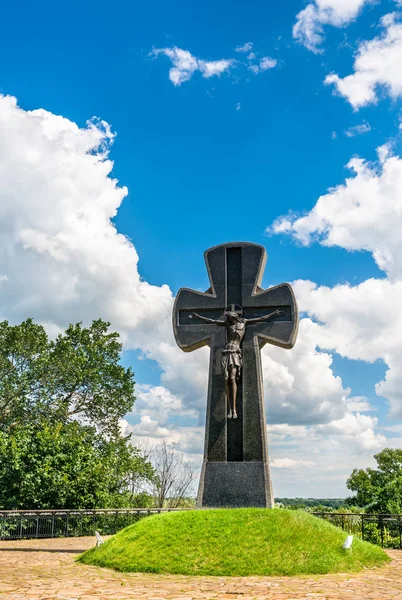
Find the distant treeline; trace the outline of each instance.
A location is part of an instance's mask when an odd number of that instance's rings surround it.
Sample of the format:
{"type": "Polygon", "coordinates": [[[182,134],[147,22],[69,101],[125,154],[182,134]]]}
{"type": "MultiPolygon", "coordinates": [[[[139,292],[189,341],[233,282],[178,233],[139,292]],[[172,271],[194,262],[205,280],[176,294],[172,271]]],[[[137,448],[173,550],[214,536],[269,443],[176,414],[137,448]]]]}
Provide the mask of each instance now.
{"type": "Polygon", "coordinates": [[[281,504],[287,507],[299,508],[322,507],[326,507],[336,509],[346,505],[346,500],[343,498],[275,498],[275,504],[281,504]]]}

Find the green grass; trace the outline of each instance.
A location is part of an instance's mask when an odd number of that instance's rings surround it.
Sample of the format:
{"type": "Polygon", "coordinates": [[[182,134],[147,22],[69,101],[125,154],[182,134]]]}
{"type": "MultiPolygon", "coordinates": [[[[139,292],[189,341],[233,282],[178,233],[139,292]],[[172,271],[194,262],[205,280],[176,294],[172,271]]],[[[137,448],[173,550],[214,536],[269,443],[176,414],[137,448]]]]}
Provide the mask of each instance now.
{"type": "Polygon", "coordinates": [[[167,513],[148,517],[121,531],[98,548],[94,548],[81,555],[78,560],[83,563],[112,568],[124,572],[141,572],[217,576],[278,575],[321,574],[333,572],[349,572],[384,564],[390,559],[381,548],[354,538],[352,552],[343,550],[342,545],[346,538],[346,533],[327,522],[302,511],[279,509],[220,509],[167,513]]]}

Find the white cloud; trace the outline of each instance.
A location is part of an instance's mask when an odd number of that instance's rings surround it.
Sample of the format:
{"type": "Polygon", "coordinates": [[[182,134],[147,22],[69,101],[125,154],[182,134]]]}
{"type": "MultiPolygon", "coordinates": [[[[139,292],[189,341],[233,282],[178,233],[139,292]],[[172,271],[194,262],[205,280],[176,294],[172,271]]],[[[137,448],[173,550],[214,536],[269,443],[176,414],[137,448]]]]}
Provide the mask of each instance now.
{"type": "Polygon", "coordinates": [[[171,431],[165,427],[160,427],[157,420],[153,419],[148,415],[142,415],[139,423],[135,425],[131,425],[126,419],[122,419],[120,422],[122,432],[125,436],[132,434],[136,438],[148,438],[151,440],[165,439],[169,443],[173,441],[171,431]]]}
{"type": "Polygon", "coordinates": [[[162,439],[168,444],[173,444],[176,450],[192,457],[200,468],[202,460],[204,437],[204,427],[185,427],[176,425],[172,426],[161,427],[157,420],[152,418],[148,415],[142,415],[139,423],[133,424],[124,418],[120,422],[121,431],[123,435],[132,435],[134,443],[145,449],[150,449],[162,439]]]}
{"type": "Polygon", "coordinates": [[[247,42],[243,45],[237,46],[235,49],[236,52],[242,53],[246,53],[251,51],[253,47],[253,42],[247,42]]]}
{"type": "Polygon", "coordinates": [[[347,25],[357,17],[364,5],[370,2],[370,0],[317,0],[308,4],[297,16],[297,21],[293,28],[293,37],[300,43],[310,50],[316,53],[321,51],[320,46],[325,38],[323,37],[324,25],[330,25],[336,27],[341,27],[347,25]]]}
{"type": "Polygon", "coordinates": [[[233,59],[222,59],[215,61],[205,61],[199,60],[199,68],[202,73],[204,78],[209,78],[213,76],[218,75],[218,76],[229,69],[234,63],[233,59]]]}
{"type": "Polygon", "coordinates": [[[190,80],[193,75],[196,71],[200,71],[205,79],[215,76],[219,76],[230,69],[236,62],[234,59],[221,59],[214,61],[208,61],[196,58],[189,51],[176,47],[169,48],[162,48],[153,50],[150,55],[156,57],[161,54],[167,56],[173,62],[173,66],[169,71],[169,79],[175,86],[179,86],[183,83],[190,80]]]}
{"type": "Polygon", "coordinates": [[[268,425],[268,434],[271,464],[275,469],[273,479],[275,495],[281,497],[285,496],[318,497],[343,497],[350,494],[346,488],[346,482],[353,468],[365,468],[374,464],[373,454],[386,446],[400,447],[401,437],[389,439],[374,430],[377,425],[375,421],[363,418],[352,418],[348,415],[340,420],[336,420],[325,425],[295,426],[284,424],[268,425]],[[290,467],[277,469],[279,460],[290,467]],[[313,463],[313,469],[306,465],[313,463]]]}
{"type": "Polygon", "coordinates": [[[242,110],[241,109],[241,103],[239,102],[237,102],[236,107],[236,111],[242,110]]]}
{"type": "Polygon", "coordinates": [[[347,137],[353,137],[367,133],[371,131],[371,127],[369,123],[365,122],[349,128],[344,132],[347,137]]]}
{"type": "Polygon", "coordinates": [[[354,64],[354,72],[341,79],[338,74],[332,73],[325,78],[325,84],[334,84],[337,92],[346,98],[355,109],[378,101],[378,88],[380,87],[389,94],[393,99],[402,96],[402,23],[397,21],[395,13],[382,17],[381,23],[385,30],[383,34],[369,41],[365,41],[360,44],[354,64]]]}
{"type": "Polygon", "coordinates": [[[132,332],[151,328],[153,323],[165,318],[172,304],[172,294],[167,286],[153,286],[140,279],[138,271],[138,255],[130,240],[117,232],[112,220],[128,191],[109,176],[113,165],[108,158],[108,149],[113,140],[109,125],[100,121],[92,121],[82,130],[73,122],[43,110],[25,111],[18,107],[14,98],[0,96],[0,217],[3,241],[0,247],[0,271],[2,275],[2,317],[17,322],[31,316],[38,321],[56,324],[61,327],[78,320],[88,321],[97,316],[110,320],[123,334],[128,347],[136,345],[132,332]]]}
{"type": "Polygon", "coordinates": [[[307,281],[299,281],[294,283],[301,310],[318,320],[315,340],[320,347],[335,350],[340,354],[353,360],[363,360],[371,363],[377,360],[388,361],[391,355],[399,351],[402,328],[402,315],[399,308],[402,297],[402,281],[391,282],[386,279],[377,279],[371,278],[358,285],[343,284],[332,287],[320,286],[307,281]]]}
{"type": "Polygon", "coordinates": [[[369,412],[376,410],[368,401],[366,397],[362,396],[354,396],[356,397],[351,397],[347,399],[346,404],[348,411],[353,412],[360,412],[364,411],[369,412]]]}
{"type": "Polygon", "coordinates": [[[349,413],[341,419],[331,422],[325,425],[319,425],[317,429],[330,435],[333,434],[343,434],[347,436],[358,435],[368,430],[372,429],[377,425],[378,419],[358,413],[356,415],[349,413]]]}
{"type": "Polygon", "coordinates": [[[261,71],[264,71],[273,68],[277,65],[277,60],[269,57],[263,57],[260,61],[260,62],[259,66],[261,71]]]}
{"type": "Polygon", "coordinates": [[[267,56],[261,58],[258,64],[250,64],[248,68],[251,71],[255,74],[266,71],[266,70],[274,68],[277,66],[278,62],[277,60],[267,56]]]}
{"type": "Polygon", "coordinates": [[[382,146],[379,150],[379,162],[374,165],[356,157],[349,162],[348,167],[354,172],[354,176],[346,179],[345,183],[332,189],[325,195],[320,197],[314,207],[307,215],[299,217],[289,216],[279,218],[268,231],[275,233],[288,233],[305,246],[316,240],[326,246],[337,246],[350,250],[365,250],[371,252],[379,268],[387,272],[391,279],[402,276],[402,239],[399,232],[402,225],[402,158],[389,154],[389,148],[382,146]]]}
{"type": "Polygon", "coordinates": [[[314,462],[310,461],[301,460],[297,460],[289,458],[278,458],[271,461],[271,467],[279,469],[294,469],[302,467],[312,468],[315,464],[314,462]]]}
{"type": "Polygon", "coordinates": [[[358,413],[354,414],[348,413],[341,419],[325,425],[320,425],[316,428],[319,432],[329,436],[336,435],[342,435],[343,443],[351,448],[356,452],[366,452],[368,451],[373,453],[381,449],[387,442],[386,438],[383,434],[377,433],[374,430],[378,423],[378,419],[358,413]]]}
{"type": "Polygon", "coordinates": [[[231,68],[235,66],[239,68],[246,67],[255,74],[261,73],[277,66],[278,62],[277,60],[268,56],[261,57],[257,62],[252,62],[257,60],[257,56],[254,52],[248,52],[254,45],[250,42],[242,46],[237,47],[235,50],[241,53],[248,53],[247,58],[247,62],[234,59],[222,59],[214,61],[208,61],[197,58],[188,51],[177,47],[153,49],[149,56],[156,57],[162,54],[170,58],[173,64],[172,68],[169,71],[169,78],[175,86],[179,86],[183,83],[190,80],[195,72],[199,71],[205,79],[215,76],[219,76],[225,72],[229,72],[231,68]]]}
{"type": "Polygon", "coordinates": [[[301,319],[297,343],[291,351],[267,345],[262,349],[264,386],[267,407],[268,423],[304,424],[326,423],[332,420],[342,418],[346,412],[346,400],[349,395],[350,390],[343,387],[341,378],[334,375],[331,369],[332,358],[329,353],[317,350],[317,337],[319,333],[319,325],[308,319],[301,319]]]}
{"type": "Polygon", "coordinates": [[[321,322],[318,326],[316,343],[321,347],[334,350],[346,358],[371,362],[382,360],[388,367],[384,380],[377,383],[376,388],[377,394],[387,399],[390,406],[390,416],[394,418],[402,418],[402,317],[400,308],[402,301],[402,280],[370,279],[356,286],[345,284],[330,288],[306,282],[297,282],[295,286],[301,309],[321,322]]]}
{"type": "Polygon", "coordinates": [[[136,385],[136,398],[135,411],[133,415],[137,414],[150,416],[161,424],[165,425],[173,416],[184,418],[189,417],[196,419],[199,413],[194,409],[188,408],[184,405],[181,397],[173,394],[166,388],[162,386],[136,385]]]}
{"type": "Polygon", "coordinates": [[[169,71],[169,78],[175,86],[177,86],[186,81],[190,80],[195,71],[199,69],[197,59],[189,52],[176,47],[171,48],[155,49],[149,55],[157,57],[160,54],[164,54],[170,58],[174,66],[169,71]]]}
{"type": "MultiPolygon", "coordinates": [[[[356,174],[320,198],[309,213],[302,217],[287,216],[274,223],[271,231],[288,233],[304,245],[316,241],[325,246],[337,246],[353,251],[365,250],[371,253],[379,268],[386,272],[386,278],[371,278],[357,285],[343,284],[331,288],[306,281],[295,282],[295,289],[301,310],[318,321],[315,342],[320,348],[335,351],[346,358],[371,362],[382,360],[388,369],[384,379],[376,384],[376,393],[389,401],[391,418],[402,418],[402,314],[400,308],[402,304],[402,239],[399,233],[402,226],[402,157],[391,155],[389,146],[383,146],[378,150],[379,160],[375,165],[355,157],[349,164],[356,174]]],[[[365,433],[367,445],[376,443],[371,434],[365,433]]]]}

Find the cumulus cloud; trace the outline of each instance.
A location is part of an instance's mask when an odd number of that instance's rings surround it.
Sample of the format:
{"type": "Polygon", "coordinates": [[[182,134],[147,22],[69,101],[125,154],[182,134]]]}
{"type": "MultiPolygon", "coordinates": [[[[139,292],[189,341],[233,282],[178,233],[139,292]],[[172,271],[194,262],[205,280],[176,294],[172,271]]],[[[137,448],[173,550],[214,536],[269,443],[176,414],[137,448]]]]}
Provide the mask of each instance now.
{"type": "MultiPolygon", "coordinates": [[[[322,463],[314,457],[323,452],[325,459],[329,458],[334,448],[343,448],[344,456],[367,455],[383,447],[386,442],[386,438],[382,433],[374,432],[379,420],[370,416],[358,413],[346,413],[342,418],[332,420],[327,423],[306,426],[285,424],[268,425],[268,433],[271,439],[271,446],[281,448],[286,447],[287,455],[293,457],[295,461],[300,460],[311,460],[317,463],[317,467],[322,467],[322,463]]],[[[331,459],[335,465],[338,461],[342,468],[350,471],[350,464],[341,462],[338,457],[332,455],[331,459]]]]}
{"type": "Polygon", "coordinates": [[[219,76],[230,69],[236,62],[234,59],[221,59],[213,61],[208,61],[197,58],[188,51],[175,46],[170,48],[161,48],[153,49],[150,55],[156,57],[162,54],[170,58],[173,65],[169,72],[169,79],[175,86],[179,86],[183,83],[190,80],[195,72],[199,70],[204,78],[209,78],[215,76],[219,76]]]}
{"type": "Polygon", "coordinates": [[[301,308],[314,318],[320,321],[317,340],[317,344],[324,348],[334,350],[344,357],[354,360],[363,360],[368,362],[383,361],[388,367],[384,380],[377,383],[375,390],[378,395],[387,399],[390,406],[390,416],[394,418],[402,418],[402,346],[401,342],[402,328],[402,318],[400,308],[402,300],[402,279],[392,281],[385,279],[370,279],[356,286],[345,284],[330,288],[303,281],[295,284],[301,308]]]}
{"type": "Polygon", "coordinates": [[[365,419],[363,414],[356,417],[348,415],[341,419],[332,421],[325,425],[313,425],[307,426],[283,424],[267,425],[271,460],[271,465],[275,467],[274,482],[275,496],[284,496],[337,497],[349,495],[345,483],[353,468],[364,468],[374,465],[373,455],[385,446],[400,445],[400,436],[390,440],[376,430],[377,424],[375,420],[365,419]]]}
{"type": "Polygon", "coordinates": [[[142,415],[139,423],[133,424],[126,419],[120,420],[120,427],[123,435],[132,435],[135,443],[141,447],[148,450],[157,444],[162,440],[169,444],[173,444],[176,450],[193,458],[195,463],[201,466],[204,440],[204,427],[180,426],[180,425],[161,427],[157,420],[147,415],[142,415]]]}
{"type": "Polygon", "coordinates": [[[179,417],[182,419],[189,418],[196,419],[198,416],[198,411],[193,408],[188,408],[183,402],[182,397],[172,394],[170,390],[160,385],[155,386],[143,385],[139,384],[136,388],[136,396],[135,413],[131,416],[138,415],[146,415],[153,418],[160,424],[166,425],[173,417],[179,417]]]}
{"type": "Polygon", "coordinates": [[[145,437],[149,440],[157,441],[160,439],[164,439],[170,443],[173,441],[170,430],[165,427],[161,427],[156,419],[152,419],[149,415],[142,415],[139,423],[135,425],[131,425],[125,418],[121,420],[120,424],[123,435],[127,436],[127,435],[131,434],[136,438],[141,438],[145,437]]]}
{"type": "Polygon", "coordinates": [[[358,413],[354,414],[348,413],[342,419],[331,422],[325,425],[318,425],[317,431],[329,436],[341,436],[345,444],[354,450],[364,452],[368,451],[373,453],[381,449],[386,443],[386,438],[383,434],[377,433],[374,430],[378,423],[378,419],[370,416],[358,413]]]}
{"type": "Polygon", "coordinates": [[[385,271],[393,279],[402,276],[402,244],[399,230],[402,212],[402,197],[400,193],[402,182],[402,157],[391,155],[389,147],[382,147],[378,149],[379,161],[373,164],[357,157],[353,158],[347,165],[355,175],[346,179],[345,183],[338,186],[319,198],[315,206],[308,214],[299,217],[290,215],[278,219],[268,231],[275,233],[288,233],[304,246],[316,241],[326,246],[337,246],[350,250],[365,250],[371,252],[379,268],[385,271]]]}
{"type": "Polygon", "coordinates": [[[331,368],[332,358],[331,354],[317,350],[317,337],[320,333],[319,326],[310,319],[302,319],[300,323],[299,334],[297,343],[291,352],[277,347],[266,345],[263,350],[263,368],[264,388],[267,407],[268,423],[304,424],[326,423],[343,417],[347,411],[346,400],[351,391],[343,387],[341,378],[334,375],[331,368]]]}
{"type": "Polygon", "coordinates": [[[82,320],[87,322],[96,315],[108,319],[123,333],[127,346],[136,346],[132,331],[146,329],[165,318],[172,304],[172,295],[167,285],[153,286],[142,280],[138,272],[138,256],[133,244],[114,227],[112,220],[127,193],[110,175],[113,164],[107,156],[113,137],[108,124],[93,119],[83,129],[67,119],[42,110],[26,111],[18,107],[15,98],[0,96],[0,218],[2,233],[0,252],[1,293],[2,297],[1,317],[17,322],[31,316],[38,321],[63,327],[72,321],[82,320]]]}
{"type": "Polygon", "coordinates": [[[342,79],[336,72],[326,76],[325,83],[334,85],[337,93],[345,97],[355,110],[363,106],[378,101],[378,93],[380,87],[393,98],[401,97],[402,93],[402,71],[401,67],[402,59],[402,23],[398,22],[396,14],[388,14],[383,17],[381,21],[384,30],[382,34],[369,41],[365,41],[360,44],[354,64],[354,72],[342,79]]]}
{"type": "Polygon", "coordinates": [[[364,411],[369,412],[377,410],[368,402],[367,397],[361,396],[356,396],[348,398],[346,403],[348,411],[353,412],[359,412],[364,411]]]}
{"type": "Polygon", "coordinates": [[[298,13],[296,23],[293,28],[293,37],[300,43],[313,52],[318,53],[322,51],[320,47],[324,38],[324,26],[329,25],[336,27],[342,27],[347,25],[357,17],[364,5],[369,3],[371,0],[316,0],[308,5],[303,10],[298,13]]]}
{"type": "MultiPolygon", "coordinates": [[[[390,406],[390,417],[402,418],[402,315],[400,309],[402,302],[402,242],[399,232],[402,225],[402,158],[390,153],[390,148],[385,146],[378,150],[379,160],[374,164],[355,157],[349,164],[356,174],[320,198],[310,212],[303,216],[289,216],[278,219],[270,231],[277,233],[287,233],[304,245],[317,241],[324,246],[337,246],[353,251],[365,250],[371,253],[379,268],[385,272],[386,277],[369,279],[357,285],[343,284],[331,288],[306,281],[295,282],[295,288],[301,310],[317,321],[316,343],[320,348],[335,351],[346,358],[371,362],[382,360],[388,367],[384,380],[377,383],[375,390],[378,395],[386,398],[390,406]]],[[[367,444],[370,444],[370,434],[365,434],[367,444]]]]}

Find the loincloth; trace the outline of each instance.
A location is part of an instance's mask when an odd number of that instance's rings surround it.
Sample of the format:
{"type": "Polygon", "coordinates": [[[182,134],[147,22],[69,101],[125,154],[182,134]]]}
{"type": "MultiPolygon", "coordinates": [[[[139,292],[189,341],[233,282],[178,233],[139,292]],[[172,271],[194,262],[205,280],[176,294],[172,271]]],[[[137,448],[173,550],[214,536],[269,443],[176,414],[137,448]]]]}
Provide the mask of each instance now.
{"type": "Polygon", "coordinates": [[[226,350],[225,348],[222,352],[221,365],[222,374],[226,377],[229,377],[230,371],[232,367],[236,367],[237,372],[236,375],[237,380],[240,377],[242,365],[242,352],[240,349],[234,350],[226,350]]]}

